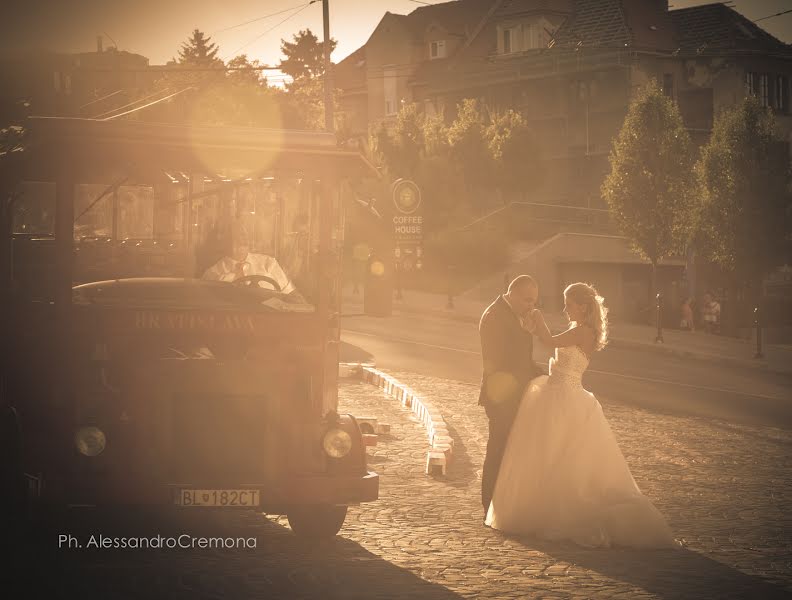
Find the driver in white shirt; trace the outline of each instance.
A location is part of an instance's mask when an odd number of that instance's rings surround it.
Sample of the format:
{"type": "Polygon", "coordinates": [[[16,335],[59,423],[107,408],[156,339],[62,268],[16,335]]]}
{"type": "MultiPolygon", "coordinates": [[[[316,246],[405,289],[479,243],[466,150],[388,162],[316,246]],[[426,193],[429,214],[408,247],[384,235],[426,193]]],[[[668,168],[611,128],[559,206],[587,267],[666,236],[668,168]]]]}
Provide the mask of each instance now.
{"type": "MultiPolygon", "coordinates": [[[[205,271],[202,278],[206,280],[233,282],[242,277],[254,275],[259,275],[269,277],[277,283],[281,293],[290,294],[297,292],[295,287],[275,258],[268,255],[252,253],[250,251],[250,236],[243,224],[236,224],[232,228],[228,254],[205,271]]],[[[259,284],[267,288],[272,288],[271,284],[263,280],[259,284]]]]}

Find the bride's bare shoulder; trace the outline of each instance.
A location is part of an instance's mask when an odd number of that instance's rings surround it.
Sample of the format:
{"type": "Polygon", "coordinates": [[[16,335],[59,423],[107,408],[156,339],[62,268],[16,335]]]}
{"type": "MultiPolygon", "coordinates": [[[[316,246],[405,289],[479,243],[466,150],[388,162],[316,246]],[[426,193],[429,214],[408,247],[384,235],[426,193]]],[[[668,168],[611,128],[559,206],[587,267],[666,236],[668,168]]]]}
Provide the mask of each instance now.
{"type": "Polygon", "coordinates": [[[579,324],[577,325],[579,340],[580,340],[578,344],[589,357],[595,349],[597,332],[590,326],[585,324],[579,324]]]}

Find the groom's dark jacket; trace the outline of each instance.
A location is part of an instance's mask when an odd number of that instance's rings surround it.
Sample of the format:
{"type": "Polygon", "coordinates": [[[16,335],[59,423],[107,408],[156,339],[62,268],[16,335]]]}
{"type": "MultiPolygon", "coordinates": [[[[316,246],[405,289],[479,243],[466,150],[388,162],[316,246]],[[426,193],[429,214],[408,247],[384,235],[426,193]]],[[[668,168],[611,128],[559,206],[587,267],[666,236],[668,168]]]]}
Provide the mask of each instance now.
{"type": "Polygon", "coordinates": [[[519,320],[503,296],[499,296],[484,312],[480,321],[479,330],[481,341],[483,365],[483,372],[479,404],[484,405],[519,401],[529,381],[541,374],[533,360],[533,336],[522,328],[519,320]]]}

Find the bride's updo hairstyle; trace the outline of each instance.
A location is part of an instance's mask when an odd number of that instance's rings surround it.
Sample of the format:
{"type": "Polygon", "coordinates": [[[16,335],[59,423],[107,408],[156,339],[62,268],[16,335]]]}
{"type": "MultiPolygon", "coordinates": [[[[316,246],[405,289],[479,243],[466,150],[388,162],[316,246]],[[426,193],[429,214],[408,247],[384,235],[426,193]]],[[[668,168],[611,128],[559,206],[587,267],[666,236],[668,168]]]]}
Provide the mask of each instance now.
{"type": "Polygon", "coordinates": [[[600,350],[606,346],[608,334],[608,322],[607,317],[608,309],[604,303],[604,298],[598,294],[596,289],[591,285],[580,282],[569,285],[564,291],[564,297],[568,298],[584,307],[585,315],[581,324],[589,325],[596,332],[595,350],[600,350]]]}

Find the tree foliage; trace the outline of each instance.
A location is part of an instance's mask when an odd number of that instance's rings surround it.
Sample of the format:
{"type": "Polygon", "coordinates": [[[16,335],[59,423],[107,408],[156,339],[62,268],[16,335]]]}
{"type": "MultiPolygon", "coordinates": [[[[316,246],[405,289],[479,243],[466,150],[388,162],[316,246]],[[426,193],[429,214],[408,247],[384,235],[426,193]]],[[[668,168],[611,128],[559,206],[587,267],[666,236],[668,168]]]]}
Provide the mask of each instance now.
{"type": "Polygon", "coordinates": [[[246,85],[266,87],[268,85],[266,77],[262,73],[260,61],[256,60],[252,61],[248,59],[247,55],[243,54],[230,59],[227,64],[228,70],[226,77],[229,84],[234,85],[246,85]]]}
{"type": "Polygon", "coordinates": [[[245,54],[231,59],[228,63],[229,70],[225,74],[224,78],[203,90],[194,97],[191,115],[194,120],[204,124],[278,128],[283,126],[282,92],[268,86],[266,80],[259,69],[260,63],[256,61],[250,61],[245,54]]]}
{"type": "Polygon", "coordinates": [[[427,221],[436,223],[447,222],[454,219],[468,221],[486,211],[489,195],[495,187],[512,193],[521,191],[541,179],[540,156],[535,139],[525,119],[518,112],[510,111],[489,120],[478,101],[468,99],[459,105],[456,119],[448,126],[442,115],[423,115],[415,104],[403,106],[394,123],[387,125],[383,122],[372,134],[371,145],[392,178],[409,177],[416,179],[428,198],[432,198],[432,211],[427,211],[427,221]]]}
{"type": "MultiPolygon", "coordinates": [[[[286,85],[284,99],[284,115],[289,127],[301,129],[324,129],[325,124],[324,73],[324,42],[320,42],[309,28],[293,35],[293,42],[281,41],[281,50],[284,56],[279,65],[279,69],[293,80],[286,85]]],[[[334,88],[332,96],[334,107],[334,114],[338,115],[338,99],[340,91],[334,88]]],[[[336,46],[337,42],[331,38],[329,43],[331,53],[336,46]]],[[[340,126],[337,117],[335,125],[340,126]]]]}
{"type": "Polygon", "coordinates": [[[223,67],[222,61],[217,57],[218,49],[217,45],[211,42],[211,38],[198,29],[194,29],[189,39],[183,43],[179,52],[179,58],[178,63],[184,65],[204,67],[223,67]]]}
{"type": "Polygon", "coordinates": [[[163,76],[154,83],[154,89],[166,94],[179,94],[165,106],[161,105],[147,112],[145,117],[168,121],[182,121],[192,115],[193,109],[202,99],[204,95],[215,96],[216,90],[211,89],[225,81],[224,63],[217,57],[218,49],[202,31],[195,29],[187,40],[183,42],[178,53],[178,59],[173,59],[166,64],[168,68],[163,76]]]}
{"type": "MultiPolygon", "coordinates": [[[[303,79],[311,79],[322,76],[324,72],[324,54],[325,42],[319,42],[317,36],[309,29],[299,31],[293,38],[293,42],[281,41],[281,51],[285,58],[281,60],[279,67],[282,72],[292,77],[295,81],[303,79]]],[[[331,38],[329,42],[331,52],[335,49],[337,41],[331,38]]]]}
{"type": "Polygon", "coordinates": [[[749,97],[737,106],[717,116],[709,142],[703,149],[697,168],[701,193],[704,199],[704,209],[701,227],[701,246],[705,256],[734,275],[739,283],[757,282],[772,268],[783,261],[785,240],[789,227],[789,158],[785,146],[774,134],[774,118],[770,110],[761,106],[756,98],[749,97]]]}
{"type": "Polygon", "coordinates": [[[436,114],[424,117],[422,125],[425,152],[428,157],[448,157],[450,150],[448,135],[448,129],[441,114],[436,114]]]}
{"type": "Polygon", "coordinates": [[[611,171],[603,183],[601,191],[620,230],[631,242],[635,250],[655,267],[660,259],[684,251],[696,229],[700,214],[700,202],[696,193],[691,142],[676,105],[652,82],[640,91],[629,107],[627,115],[610,154],[611,171]]]}
{"type": "Polygon", "coordinates": [[[448,137],[450,153],[459,168],[462,176],[470,191],[471,196],[482,198],[473,191],[491,181],[492,163],[489,145],[486,137],[487,125],[482,108],[478,100],[472,99],[464,99],[458,108],[458,116],[448,129],[448,137]]]}
{"type": "Polygon", "coordinates": [[[392,178],[414,178],[425,151],[424,136],[424,119],[414,104],[410,104],[403,107],[398,114],[396,122],[390,130],[383,123],[375,130],[373,144],[375,149],[381,156],[392,178]]]}
{"type": "Polygon", "coordinates": [[[539,147],[527,122],[521,114],[512,110],[508,111],[493,118],[486,132],[496,183],[506,191],[513,193],[521,193],[530,186],[535,186],[542,178],[539,147]]]}

